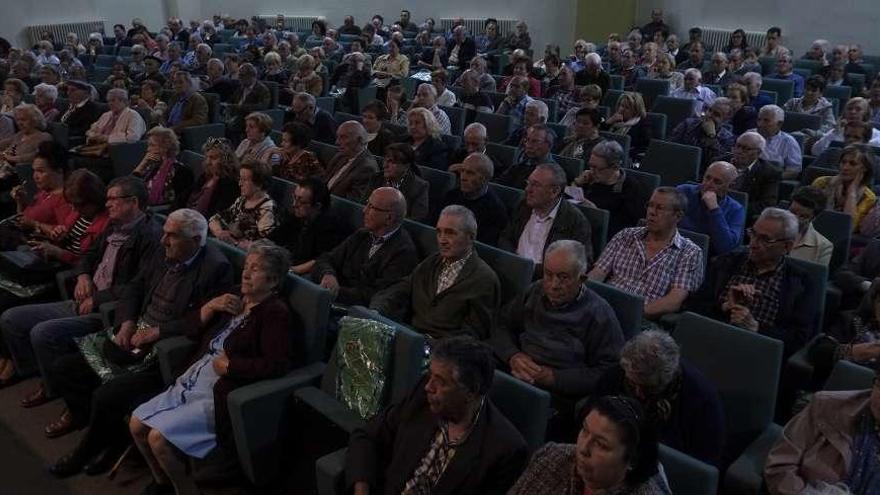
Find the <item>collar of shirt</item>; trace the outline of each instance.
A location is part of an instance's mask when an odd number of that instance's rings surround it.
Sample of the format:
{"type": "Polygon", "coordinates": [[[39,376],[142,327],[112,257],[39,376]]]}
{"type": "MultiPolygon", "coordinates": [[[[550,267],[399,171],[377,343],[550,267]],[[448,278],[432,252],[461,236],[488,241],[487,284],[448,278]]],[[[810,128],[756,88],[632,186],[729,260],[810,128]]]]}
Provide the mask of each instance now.
{"type": "Polygon", "coordinates": [[[818,244],[818,233],[815,229],[811,223],[802,237],[795,243],[794,248],[795,249],[802,246],[809,247],[816,247],[818,244]]]}
{"type": "Polygon", "coordinates": [[[204,245],[198,249],[194,255],[187,260],[182,262],[174,263],[176,262],[169,262],[169,270],[176,272],[182,271],[187,268],[191,266],[198,257],[204,250],[204,245]]]}
{"type": "Polygon", "coordinates": [[[552,305],[549,300],[545,293],[542,297],[543,302],[548,309],[557,310],[563,309],[579,301],[584,297],[586,292],[586,288],[583,282],[580,286],[577,296],[573,299],[559,305],[552,305]]]}
{"type": "Polygon", "coordinates": [[[381,236],[375,236],[374,234],[370,233],[372,244],[383,244],[389,240],[400,228],[400,225],[391,231],[381,236]]]}
{"type": "Polygon", "coordinates": [[[138,224],[146,218],[146,216],[144,213],[140,213],[137,217],[131,221],[127,223],[116,226],[115,232],[120,233],[127,234],[133,231],[138,224]]]}
{"type": "Polygon", "coordinates": [[[785,258],[783,256],[779,261],[775,267],[771,270],[763,272],[759,272],[757,266],[749,259],[747,259],[743,272],[747,274],[751,275],[757,278],[765,278],[770,277],[779,272],[782,268],[785,262],[785,258]]]}
{"type": "Polygon", "coordinates": [[[454,442],[449,439],[448,431],[449,423],[445,420],[440,421],[440,428],[443,435],[444,441],[447,445],[453,446],[457,446],[466,442],[478,421],[485,404],[485,398],[481,397],[479,406],[472,416],[472,417],[469,425],[463,436],[454,442]]]}
{"type": "Polygon", "coordinates": [[[546,216],[542,217],[534,210],[532,212],[532,217],[534,217],[537,222],[542,223],[549,221],[552,222],[555,218],[557,214],[563,198],[560,197],[555,205],[546,216]]]}
{"type": "Polygon", "coordinates": [[[451,260],[441,257],[441,266],[443,267],[459,265],[463,265],[470,257],[473,252],[473,249],[469,249],[463,256],[455,260],[451,260]]]}
{"type": "MultiPolygon", "coordinates": [[[[672,246],[678,249],[683,249],[684,239],[676,227],[675,233],[671,240],[666,246],[672,246]]],[[[639,234],[639,238],[646,242],[647,242],[647,236],[648,232],[646,227],[642,227],[642,230],[639,234]]]]}

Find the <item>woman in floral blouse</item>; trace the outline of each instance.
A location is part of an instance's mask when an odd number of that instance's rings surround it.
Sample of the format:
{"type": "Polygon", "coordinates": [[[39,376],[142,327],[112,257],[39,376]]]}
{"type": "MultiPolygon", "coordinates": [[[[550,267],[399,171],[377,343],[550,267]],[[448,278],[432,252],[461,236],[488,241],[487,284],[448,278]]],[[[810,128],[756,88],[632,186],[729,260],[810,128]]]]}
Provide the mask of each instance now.
{"type": "Polygon", "coordinates": [[[266,191],[272,176],[271,168],[265,163],[254,161],[243,162],[239,174],[240,196],[229,208],[216,214],[210,218],[209,227],[212,234],[220,240],[239,247],[246,250],[254,240],[267,237],[277,227],[278,221],[275,204],[266,191]]]}

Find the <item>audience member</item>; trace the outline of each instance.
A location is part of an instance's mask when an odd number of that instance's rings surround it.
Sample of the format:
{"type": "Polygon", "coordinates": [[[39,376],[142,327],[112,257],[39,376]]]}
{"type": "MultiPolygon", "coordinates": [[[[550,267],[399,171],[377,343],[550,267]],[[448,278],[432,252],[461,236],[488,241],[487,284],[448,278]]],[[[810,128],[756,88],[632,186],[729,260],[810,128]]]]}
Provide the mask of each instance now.
{"type": "Polygon", "coordinates": [[[644,215],[645,209],[644,201],[647,195],[639,181],[626,173],[624,166],[626,158],[620,145],[614,141],[605,141],[594,146],[588,160],[588,169],[573,181],[573,185],[581,188],[582,199],[574,192],[574,201],[585,207],[602,209],[610,212],[610,223],[608,229],[609,238],[625,228],[635,226],[644,215]]]}
{"type": "Polygon", "coordinates": [[[429,212],[428,208],[429,200],[428,194],[429,190],[429,183],[422,177],[418,167],[415,163],[415,153],[412,147],[404,143],[395,143],[388,146],[385,152],[381,170],[372,176],[367,187],[367,192],[362,200],[365,204],[373,190],[382,187],[389,187],[399,190],[405,196],[407,207],[406,217],[418,222],[423,222],[427,220],[429,212]]]}
{"type": "Polygon", "coordinates": [[[756,132],[750,131],[745,133],[738,137],[734,146],[731,162],[736,168],[738,175],[729,188],[748,194],[747,217],[746,223],[750,225],[765,208],[777,205],[779,189],[782,178],[782,171],[777,165],[762,158],[766,142],[762,136],[756,132]]]}
{"type": "Polygon", "coordinates": [[[577,111],[568,136],[556,145],[557,152],[560,156],[578,159],[589,159],[592,149],[597,145],[606,139],[600,135],[599,127],[604,120],[596,109],[583,108],[577,111]]]}
{"type": "Polygon", "coordinates": [[[667,138],[671,142],[697,147],[701,149],[701,169],[705,169],[710,164],[730,154],[734,144],[735,138],[728,123],[731,112],[730,100],[724,97],[719,97],[706,106],[703,114],[699,117],[690,117],[678,124],[667,138]]]}
{"type": "Polygon", "coordinates": [[[503,78],[498,89],[501,92],[506,92],[508,85],[516,78],[523,78],[525,82],[528,95],[533,98],[540,98],[542,93],[540,81],[531,76],[529,68],[531,65],[528,58],[515,59],[512,65],[512,74],[503,78]]]}
{"type": "Polygon", "coordinates": [[[136,98],[136,104],[132,106],[137,110],[148,112],[149,116],[149,121],[145,122],[147,128],[150,128],[161,125],[167,120],[165,116],[168,108],[166,102],[162,101],[159,97],[162,91],[161,86],[156,81],[150,80],[146,80],[141,84],[140,93],[136,98]]]}
{"type": "Polygon", "coordinates": [[[196,92],[195,84],[188,72],[178,71],[172,79],[174,94],[168,102],[166,126],[170,128],[179,134],[184,129],[189,127],[207,124],[209,112],[207,101],[200,93],[196,92]]]}
{"type": "Polygon", "coordinates": [[[758,111],[765,105],[775,104],[768,94],[761,94],[761,88],[763,83],[763,79],[759,72],[747,72],[742,78],[742,83],[747,87],[749,99],[747,104],[758,111]]]}
{"type": "Polygon", "coordinates": [[[295,183],[299,183],[309,177],[323,177],[325,173],[324,168],[315,154],[307,149],[311,142],[312,131],[307,125],[297,120],[284,125],[283,129],[281,146],[275,151],[278,155],[279,162],[275,170],[275,176],[295,183]]]}
{"type": "Polygon", "coordinates": [[[710,254],[715,255],[727,253],[739,247],[742,241],[746,212],[745,207],[727,194],[738,175],[736,167],[729,163],[721,161],[714,163],[708,167],[700,184],[680,184],[676,188],[687,197],[687,207],[684,215],[679,224],[681,228],[705,234],[710,237],[710,254]]]}
{"type": "MultiPolygon", "coordinates": [[[[818,140],[812,147],[811,151],[814,156],[820,156],[830,145],[834,141],[847,141],[844,133],[846,126],[849,122],[869,122],[871,116],[868,99],[860,97],[854,97],[847,101],[842,112],[840,121],[837,127],[829,131],[818,140]]],[[[869,145],[880,147],[880,132],[876,128],[871,130],[871,136],[869,140],[869,145]]]]}
{"type": "Polygon", "coordinates": [[[775,26],[768,29],[767,32],[765,46],[760,51],[760,56],[765,57],[773,57],[777,58],[784,54],[790,54],[791,52],[781,44],[781,38],[782,36],[780,28],[775,26]]]}
{"type": "Polygon", "coordinates": [[[333,143],[337,130],[337,125],[332,115],[328,112],[318,107],[314,96],[307,92],[298,92],[293,97],[292,104],[284,119],[285,123],[289,123],[293,121],[299,122],[309,127],[312,133],[312,138],[318,141],[329,143],[333,143]]]}
{"type": "Polygon", "coordinates": [[[705,108],[709,107],[716,97],[715,93],[710,89],[702,85],[702,75],[699,68],[690,68],[685,71],[682,88],[674,91],[669,92],[671,97],[694,100],[693,109],[693,115],[698,117],[702,115],[705,108]]]}
{"type": "Polygon", "coordinates": [[[436,121],[439,130],[439,134],[451,134],[451,123],[448,115],[437,105],[437,91],[433,84],[423,83],[418,86],[416,95],[411,104],[410,110],[417,108],[423,108],[429,111],[433,116],[436,121]]]}
{"type": "Polygon", "coordinates": [[[630,139],[630,158],[636,162],[646,151],[652,137],[651,125],[646,117],[647,113],[641,93],[627,92],[618,98],[616,110],[613,115],[606,119],[603,126],[608,132],[621,135],[628,135],[630,139]]]}
{"type": "Polygon", "coordinates": [[[533,100],[527,104],[523,114],[522,125],[510,132],[507,139],[504,144],[519,148],[514,156],[514,160],[521,158],[525,138],[526,138],[528,129],[535,125],[539,125],[546,124],[549,116],[549,110],[546,103],[541,100],[533,100]]]}
{"type": "Polygon", "coordinates": [[[702,72],[702,81],[707,84],[715,85],[726,88],[729,83],[733,82],[734,78],[734,74],[729,71],[729,63],[727,55],[723,52],[717,52],[712,55],[710,66],[710,70],[702,72]]]}
{"type": "Polygon", "coordinates": [[[592,53],[585,56],[585,67],[575,75],[575,84],[579,86],[585,86],[593,84],[598,85],[601,89],[604,95],[610,87],[610,75],[603,69],[601,57],[598,54],[592,53]]]}
{"type": "Polygon", "coordinates": [[[758,111],[757,128],[752,130],[758,132],[765,140],[766,144],[761,158],[779,163],[783,166],[783,179],[793,179],[799,177],[802,167],[802,154],[800,146],[794,137],[789,133],[782,131],[782,126],[785,116],[784,110],[775,105],[765,105],[758,111]]]}
{"type": "Polygon", "coordinates": [[[225,138],[211,138],[207,139],[201,150],[204,156],[203,165],[204,172],[198,177],[186,202],[186,207],[197,211],[207,218],[211,218],[215,214],[230,207],[239,194],[238,180],[239,174],[239,163],[232,148],[231,143],[225,138]]]}
{"type": "Polygon", "coordinates": [[[823,191],[827,201],[826,208],[830,210],[845,213],[851,216],[853,221],[853,231],[858,232],[862,220],[876,204],[876,196],[872,190],[873,180],[876,164],[871,151],[857,145],[852,145],[845,148],[840,156],[839,167],[839,174],[832,176],[825,176],[816,178],[812,185],[823,191]]]}
{"type": "Polygon", "coordinates": [[[674,56],[666,52],[658,54],[657,60],[652,69],[647,75],[649,78],[669,81],[669,93],[681,90],[684,86],[684,75],[675,70],[674,56]]]}
{"type": "Polygon", "coordinates": [[[677,64],[677,69],[686,71],[690,69],[695,69],[701,73],[704,62],[705,47],[700,40],[693,40],[681,49],[687,53],[687,58],[677,64]]]}
{"type": "Polygon", "coordinates": [[[730,123],[732,128],[733,136],[738,137],[750,129],[756,128],[757,124],[757,112],[749,103],[749,95],[748,90],[744,85],[737,83],[732,83],[727,86],[726,95],[730,103],[731,111],[730,123]]]}
{"type": "Polygon", "coordinates": [[[245,117],[245,137],[240,143],[235,152],[237,159],[242,163],[249,161],[257,161],[272,166],[278,165],[279,161],[279,157],[276,145],[269,135],[272,130],[272,119],[267,114],[260,112],[252,112],[245,117]]]}
{"type": "Polygon", "coordinates": [[[522,125],[524,113],[527,105],[534,100],[527,94],[528,86],[528,78],[516,76],[512,78],[507,86],[505,99],[501,102],[496,110],[497,114],[508,115],[511,117],[510,128],[517,128],[522,125]]]}
{"type": "Polygon", "coordinates": [[[173,210],[181,206],[189,197],[194,182],[192,169],[177,160],[180,146],[177,136],[172,130],[161,126],[152,128],[147,134],[148,145],[146,153],[141,161],[131,173],[143,179],[148,191],[148,206],[171,205],[173,210]]]}
{"type": "Polygon", "coordinates": [[[226,107],[227,113],[227,132],[232,132],[233,136],[243,134],[245,122],[244,118],[254,112],[269,109],[271,102],[271,95],[267,85],[257,80],[257,69],[249,63],[245,63],[240,66],[239,73],[240,86],[233,93],[230,104],[226,107]]]}
{"type": "Polygon", "coordinates": [[[508,223],[509,218],[507,210],[504,204],[493,189],[489,187],[489,182],[493,175],[494,167],[491,157],[482,152],[475,151],[468,154],[462,162],[451,166],[449,170],[459,176],[458,187],[448,192],[440,203],[440,210],[450,205],[460,205],[465,207],[473,213],[479,227],[476,240],[493,246],[497,244],[500,233],[508,223]]]}
{"type": "Polygon", "coordinates": [[[786,50],[776,55],[776,72],[769,75],[768,78],[788,81],[792,81],[794,85],[793,95],[796,99],[802,97],[804,93],[805,81],[804,77],[793,71],[793,65],[791,53],[786,50]]]}
{"type": "Polygon", "coordinates": [[[52,135],[45,131],[46,125],[43,115],[34,104],[21,104],[13,109],[15,124],[19,131],[4,139],[0,139],[0,175],[2,183],[6,183],[4,189],[8,190],[11,186],[8,182],[15,181],[15,165],[32,163],[42,142],[52,141],[52,135]]]}
{"type": "Polygon", "coordinates": [[[408,78],[410,59],[400,53],[401,46],[399,41],[392,39],[389,44],[389,53],[378,57],[374,63],[372,68],[375,85],[381,88],[387,87],[393,81],[408,78]]]}
{"type": "Polygon", "coordinates": [[[304,55],[298,59],[298,70],[290,75],[287,85],[283,90],[290,96],[301,93],[307,93],[314,97],[320,97],[323,93],[323,78],[315,71],[316,65],[314,58],[310,55],[304,55]]]}
{"type": "Polygon", "coordinates": [[[816,231],[812,223],[815,218],[825,209],[826,197],[820,189],[812,186],[803,186],[794,191],[790,200],[789,211],[798,218],[798,235],[789,256],[828,266],[832,258],[834,247],[832,243],[821,234],[816,231]]]}
{"type": "Polygon", "coordinates": [[[546,124],[536,124],[529,127],[522,141],[522,152],[518,161],[499,173],[495,181],[500,184],[519,189],[525,189],[528,178],[539,164],[556,164],[551,155],[555,138],[553,131],[546,124]]]}
{"type": "Polygon", "coordinates": [[[268,195],[267,190],[272,176],[271,169],[267,164],[252,160],[242,161],[239,173],[240,196],[234,201],[230,207],[215,214],[209,220],[209,229],[212,235],[221,241],[246,249],[256,240],[268,237],[277,226],[278,222],[276,207],[274,200],[268,195]]]}
{"type": "Polygon", "coordinates": [[[92,99],[92,93],[94,89],[89,83],[77,80],[66,80],[67,94],[69,102],[68,108],[59,120],[67,125],[70,138],[79,137],[83,137],[92,124],[98,120],[102,114],[100,108],[92,99]]]}
{"type": "Polygon", "coordinates": [[[806,80],[803,96],[793,98],[784,104],[784,110],[792,112],[805,113],[811,115],[816,115],[820,117],[820,128],[812,132],[820,136],[833,129],[836,125],[833,108],[833,104],[826,98],[822,96],[826,88],[825,79],[818,75],[815,75],[806,80]]]}
{"type": "Polygon", "coordinates": [[[348,121],[341,124],[336,131],[337,137],[336,141],[339,151],[327,165],[324,175],[324,180],[332,194],[356,201],[360,201],[366,194],[369,180],[372,175],[380,170],[378,165],[366,149],[367,133],[363,126],[356,121],[348,121]]]}
{"type": "Polygon", "coordinates": [[[60,110],[56,107],[56,103],[58,96],[58,90],[56,86],[42,83],[34,87],[34,103],[43,115],[44,119],[47,124],[55,122],[60,116],[60,110]]]}
{"type": "Polygon", "coordinates": [[[415,153],[415,164],[441,170],[446,170],[448,166],[448,155],[450,151],[440,138],[442,131],[432,112],[425,108],[416,107],[407,112],[407,122],[408,134],[400,138],[400,142],[411,147],[415,153]]]}

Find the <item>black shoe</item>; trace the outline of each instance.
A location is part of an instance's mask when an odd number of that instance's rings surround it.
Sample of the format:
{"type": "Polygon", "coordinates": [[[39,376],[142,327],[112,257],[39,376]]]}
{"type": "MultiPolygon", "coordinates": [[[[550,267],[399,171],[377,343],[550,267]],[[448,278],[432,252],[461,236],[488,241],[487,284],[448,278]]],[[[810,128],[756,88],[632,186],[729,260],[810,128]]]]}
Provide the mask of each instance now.
{"type": "Polygon", "coordinates": [[[81,458],[76,452],[62,457],[49,468],[51,474],[58,478],[66,478],[77,474],[81,472],[87,461],[81,458]]]}
{"type": "Polygon", "coordinates": [[[175,490],[171,484],[158,484],[155,480],[151,480],[150,484],[141,492],[141,495],[159,495],[174,494],[175,490]]]}
{"type": "Polygon", "coordinates": [[[84,471],[86,475],[91,476],[99,475],[108,471],[112,468],[121,455],[122,451],[114,448],[110,448],[105,450],[95,458],[89,462],[84,467],[84,471]]]}

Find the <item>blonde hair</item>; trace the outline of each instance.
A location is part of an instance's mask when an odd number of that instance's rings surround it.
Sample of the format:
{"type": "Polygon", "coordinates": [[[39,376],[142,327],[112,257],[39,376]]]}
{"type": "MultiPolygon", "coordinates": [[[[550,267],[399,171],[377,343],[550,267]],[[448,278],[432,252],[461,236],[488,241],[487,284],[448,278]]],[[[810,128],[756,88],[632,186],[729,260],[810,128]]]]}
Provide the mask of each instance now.
{"type": "Polygon", "coordinates": [[[429,110],[419,107],[408,110],[407,115],[408,120],[411,124],[413,116],[418,116],[422,118],[425,124],[427,130],[430,135],[435,138],[439,138],[441,134],[441,129],[434,115],[429,110]]]}
{"type": "Polygon", "coordinates": [[[176,133],[170,129],[162,126],[158,126],[148,131],[147,136],[149,138],[154,136],[161,140],[167,152],[167,156],[172,157],[176,156],[179,152],[180,146],[176,133]]]}
{"type": "Polygon", "coordinates": [[[638,116],[642,118],[646,117],[646,110],[643,98],[642,98],[641,94],[634,92],[626,92],[621,95],[617,103],[618,110],[626,101],[633,108],[638,116]]]}
{"type": "Polygon", "coordinates": [[[245,121],[253,121],[261,131],[265,134],[269,134],[271,131],[273,122],[270,116],[264,113],[260,112],[252,112],[246,116],[245,121]]]}
{"type": "Polygon", "coordinates": [[[43,114],[36,105],[23,103],[19,105],[13,109],[13,116],[18,112],[23,112],[30,113],[31,118],[34,120],[36,129],[37,128],[43,131],[46,127],[45,119],[43,114]]]}

